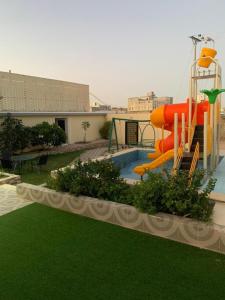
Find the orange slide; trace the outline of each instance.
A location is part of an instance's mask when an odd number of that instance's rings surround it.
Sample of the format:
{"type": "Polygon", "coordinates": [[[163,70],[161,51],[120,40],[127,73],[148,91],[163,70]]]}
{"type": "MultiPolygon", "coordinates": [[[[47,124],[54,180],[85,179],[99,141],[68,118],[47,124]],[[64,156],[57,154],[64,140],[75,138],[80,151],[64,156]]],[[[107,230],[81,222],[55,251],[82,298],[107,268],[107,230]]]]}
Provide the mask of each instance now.
{"type": "MultiPolygon", "coordinates": [[[[178,112],[178,142],[180,145],[181,139],[181,128],[182,112],[185,116],[185,127],[187,127],[188,113],[188,105],[189,99],[186,103],[174,104],[170,104],[161,106],[154,110],[151,115],[151,121],[154,126],[158,128],[164,127],[164,129],[171,132],[165,139],[157,140],[155,144],[155,152],[147,154],[149,158],[154,160],[146,164],[141,165],[134,168],[134,172],[142,176],[147,171],[159,167],[160,165],[173,158],[174,154],[174,114],[178,112]]],[[[208,101],[204,101],[199,103],[197,109],[197,124],[203,125],[204,121],[204,111],[208,111],[208,101]]],[[[187,130],[185,134],[185,139],[187,139],[187,130]]],[[[194,104],[193,106],[192,112],[194,112],[194,104]]]]}

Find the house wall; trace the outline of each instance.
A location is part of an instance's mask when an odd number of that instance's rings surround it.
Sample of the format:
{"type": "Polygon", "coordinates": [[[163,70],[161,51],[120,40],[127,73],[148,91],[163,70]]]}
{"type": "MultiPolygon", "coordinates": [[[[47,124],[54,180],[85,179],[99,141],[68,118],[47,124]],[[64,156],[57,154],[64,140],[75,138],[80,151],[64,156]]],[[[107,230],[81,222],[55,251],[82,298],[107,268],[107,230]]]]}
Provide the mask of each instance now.
{"type": "Polygon", "coordinates": [[[99,132],[99,130],[103,125],[106,119],[104,115],[94,116],[89,115],[87,116],[83,115],[85,116],[78,116],[68,117],[68,142],[71,143],[83,141],[84,133],[84,132],[81,125],[83,121],[87,121],[91,124],[87,131],[87,136],[86,134],[87,141],[93,141],[101,138],[99,132]]]}

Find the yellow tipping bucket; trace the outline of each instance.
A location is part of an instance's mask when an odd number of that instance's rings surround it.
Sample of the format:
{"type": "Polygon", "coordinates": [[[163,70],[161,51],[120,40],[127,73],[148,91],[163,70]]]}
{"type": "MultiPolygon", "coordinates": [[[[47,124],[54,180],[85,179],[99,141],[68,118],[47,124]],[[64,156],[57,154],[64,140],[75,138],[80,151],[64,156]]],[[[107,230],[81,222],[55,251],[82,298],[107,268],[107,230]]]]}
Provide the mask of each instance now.
{"type": "Polygon", "coordinates": [[[216,56],[217,52],[215,49],[211,48],[202,48],[200,58],[198,61],[198,66],[205,68],[208,68],[212,62],[212,59],[210,58],[214,58],[216,56]]]}

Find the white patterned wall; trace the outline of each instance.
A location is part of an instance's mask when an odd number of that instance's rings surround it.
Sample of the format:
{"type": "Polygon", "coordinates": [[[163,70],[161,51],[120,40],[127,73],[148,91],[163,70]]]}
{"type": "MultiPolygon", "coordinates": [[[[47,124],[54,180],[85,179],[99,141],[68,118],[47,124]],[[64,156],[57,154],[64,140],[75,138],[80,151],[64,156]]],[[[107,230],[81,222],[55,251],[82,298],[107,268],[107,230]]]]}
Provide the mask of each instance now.
{"type": "Polygon", "coordinates": [[[0,111],[23,112],[84,112],[90,110],[89,103],[89,86],[81,84],[37,77],[4,72],[0,72],[0,94],[3,98],[0,102],[0,111]]]}

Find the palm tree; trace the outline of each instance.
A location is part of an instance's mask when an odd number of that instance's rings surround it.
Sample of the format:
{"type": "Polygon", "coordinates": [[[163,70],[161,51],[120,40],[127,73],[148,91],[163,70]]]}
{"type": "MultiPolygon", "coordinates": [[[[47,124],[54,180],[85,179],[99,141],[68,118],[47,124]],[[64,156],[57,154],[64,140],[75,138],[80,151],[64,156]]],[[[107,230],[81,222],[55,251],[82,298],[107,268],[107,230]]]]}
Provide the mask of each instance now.
{"type": "Polygon", "coordinates": [[[225,89],[210,89],[212,90],[203,89],[205,90],[201,90],[201,92],[207,95],[209,100],[210,105],[211,104],[215,104],[216,100],[218,95],[224,92],[225,92],[225,89]]]}
{"type": "Polygon", "coordinates": [[[87,130],[90,126],[90,125],[89,121],[83,121],[82,124],[81,124],[84,131],[84,140],[83,138],[84,142],[85,144],[86,142],[86,134],[87,130]]]}

